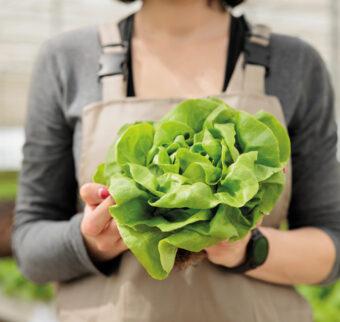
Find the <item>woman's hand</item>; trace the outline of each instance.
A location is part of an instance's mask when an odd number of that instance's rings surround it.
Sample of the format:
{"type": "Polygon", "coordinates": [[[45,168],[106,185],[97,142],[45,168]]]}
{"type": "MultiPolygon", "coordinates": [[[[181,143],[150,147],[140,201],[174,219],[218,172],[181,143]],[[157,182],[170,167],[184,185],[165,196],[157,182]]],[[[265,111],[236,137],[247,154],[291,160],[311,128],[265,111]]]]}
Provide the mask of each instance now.
{"type": "Polygon", "coordinates": [[[81,232],[85,241],[89,254],[94,261],[106,261],[112,259],[127,249],[121,237],[116,224],[109,212],[109,207],[115,204],[107,189],[101,185],[94,183],[87,183],[82,186],[80,190],[80,195],[85,203],[84,216],[81,223],[81,232]]]}
{"type": "MultiPolygon", "coordinates": [[[[213,263],[218,265],[222,265],[230,268],[232,267],[236,267],[240,265],[245,262],[246,258],[246,252],[247,246],[251,237],[251,231],[243,239],[233,242],[223,241],[215,245],[205,249],[209,260],[213,263]]],[[[261,219],[256,226],[259,227],[261,226],[263,219],[261,219]]]]}
{"type": "Polygon", "coordinates": [[[252,233],[248,233],[243,239],[233,242],[223,241],[215,245],[205,249],[208,258],[212,263],[228,267],[235,267],[241,265],[245,261],[247,244],[248,244],[251,234],[252,233]]]}

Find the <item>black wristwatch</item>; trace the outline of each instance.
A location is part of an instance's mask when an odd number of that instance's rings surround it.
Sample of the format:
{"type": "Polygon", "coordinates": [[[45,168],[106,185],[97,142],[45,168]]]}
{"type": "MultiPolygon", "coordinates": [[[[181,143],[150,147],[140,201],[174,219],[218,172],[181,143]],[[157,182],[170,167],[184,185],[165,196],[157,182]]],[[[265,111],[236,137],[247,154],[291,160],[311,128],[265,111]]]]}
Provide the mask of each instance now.
{"type": "Polygon", "coordinates": [[[229,268],[227,267],[223,267],[223,270],[227,270],[228,272],[239,273],[243,273],[249,270],[255,269],[263,264],[266,260],[268,256],[269,250],[269,243],[267,238],[263,235],[259,229],[255,228],[251,233],[251,237],[248,243],[246,250],[246,257],[245,262],[238,266],[229,268]]]}

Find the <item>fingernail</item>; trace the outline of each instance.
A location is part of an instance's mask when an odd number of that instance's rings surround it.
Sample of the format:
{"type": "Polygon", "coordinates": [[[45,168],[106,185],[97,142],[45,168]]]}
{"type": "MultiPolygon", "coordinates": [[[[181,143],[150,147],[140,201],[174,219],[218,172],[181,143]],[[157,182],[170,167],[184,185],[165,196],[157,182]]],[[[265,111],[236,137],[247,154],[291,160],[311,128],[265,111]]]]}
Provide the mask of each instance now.
{"type": "Polygon", "coordinates": [[[110,195],[108,190],[106,188],[102,187],[98,189],[98,191],[100,198],[105,199],[110,195]]]}
{"type": "Polygon", "coordinates": [[[285,173],[287,173],[287,168],[285,166],[283,169],[283,173],[287,174],[285,173]]]}

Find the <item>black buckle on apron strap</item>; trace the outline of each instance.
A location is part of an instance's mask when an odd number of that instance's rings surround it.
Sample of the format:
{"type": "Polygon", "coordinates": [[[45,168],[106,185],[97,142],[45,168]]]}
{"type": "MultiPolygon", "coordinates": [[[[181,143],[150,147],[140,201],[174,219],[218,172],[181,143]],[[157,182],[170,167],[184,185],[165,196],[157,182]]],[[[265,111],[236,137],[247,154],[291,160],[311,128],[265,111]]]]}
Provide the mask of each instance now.
{"type": "Polygon", "coordinates": [[[127,71],[127,63],[126,59],[127,53],[127,44],[125,42],[118,44],[111,44],[102,48],[115,47],[121,47],[120,51],[112,53],[102,53],[99,60],[99,69],[97,74],[100,81],[104,77],[118,75],[122,74],[126,79],[127,71]]]}

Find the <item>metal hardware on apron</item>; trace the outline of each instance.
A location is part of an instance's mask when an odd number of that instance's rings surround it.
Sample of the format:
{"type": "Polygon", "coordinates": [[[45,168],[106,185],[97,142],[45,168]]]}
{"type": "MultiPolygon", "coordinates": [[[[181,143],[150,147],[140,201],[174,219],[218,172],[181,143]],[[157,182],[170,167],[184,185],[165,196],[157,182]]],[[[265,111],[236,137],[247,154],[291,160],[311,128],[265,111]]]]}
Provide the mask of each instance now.
{"type": "MultiPolygon", "coordinates": [[[[194,267],[181,271],[173,271],[165,281],[152,280],[130,252],[126,252],[122,256],[118,270],[109,277],[92,276],[67,283],[60,284],[57,299],[58,314],[61,322],[134,322],[205,322],[209,321],[220,322],[306,322],[312,320],[309,304],[291,287],[276,285],[249,278],[244,275],[226,273],[206,260],[194,267]]],[[[116,137],[117,131],[123,124],[140,120],[158,120],[182,98],[150,99],[126,98],[126,81],[121,67],[125,46],[121,45],[120,34],[116,24],[111,23],[100,27],[100,36],[103,52],[101,63],[110,63],[101,67],[100,74],[103,88],[103,101],[84,107],[82,119],[83,124],[81,161],[79,179],[80,184],[91,181],[91,177],[97,165],[104,160],[108,147],[116,137]],[[108,136],[112,141],[107,141],[108,136]]],[[[245,51],[239,58],[226,93],[216,95],[232,106],[254,113],[262,109],[274,114],[281,122],[286,123],[278,98],[265,95],[265,75],[269,70],[269,30],[263,25],[252,28],[252,34],[247,40],[245,51]]],[[[289,163],[285,190],[277,205],[270,215],[265,218],[264,225],[277,227],[286,216],[290,200],[291,188],[291,166],[289,163]]]]}

